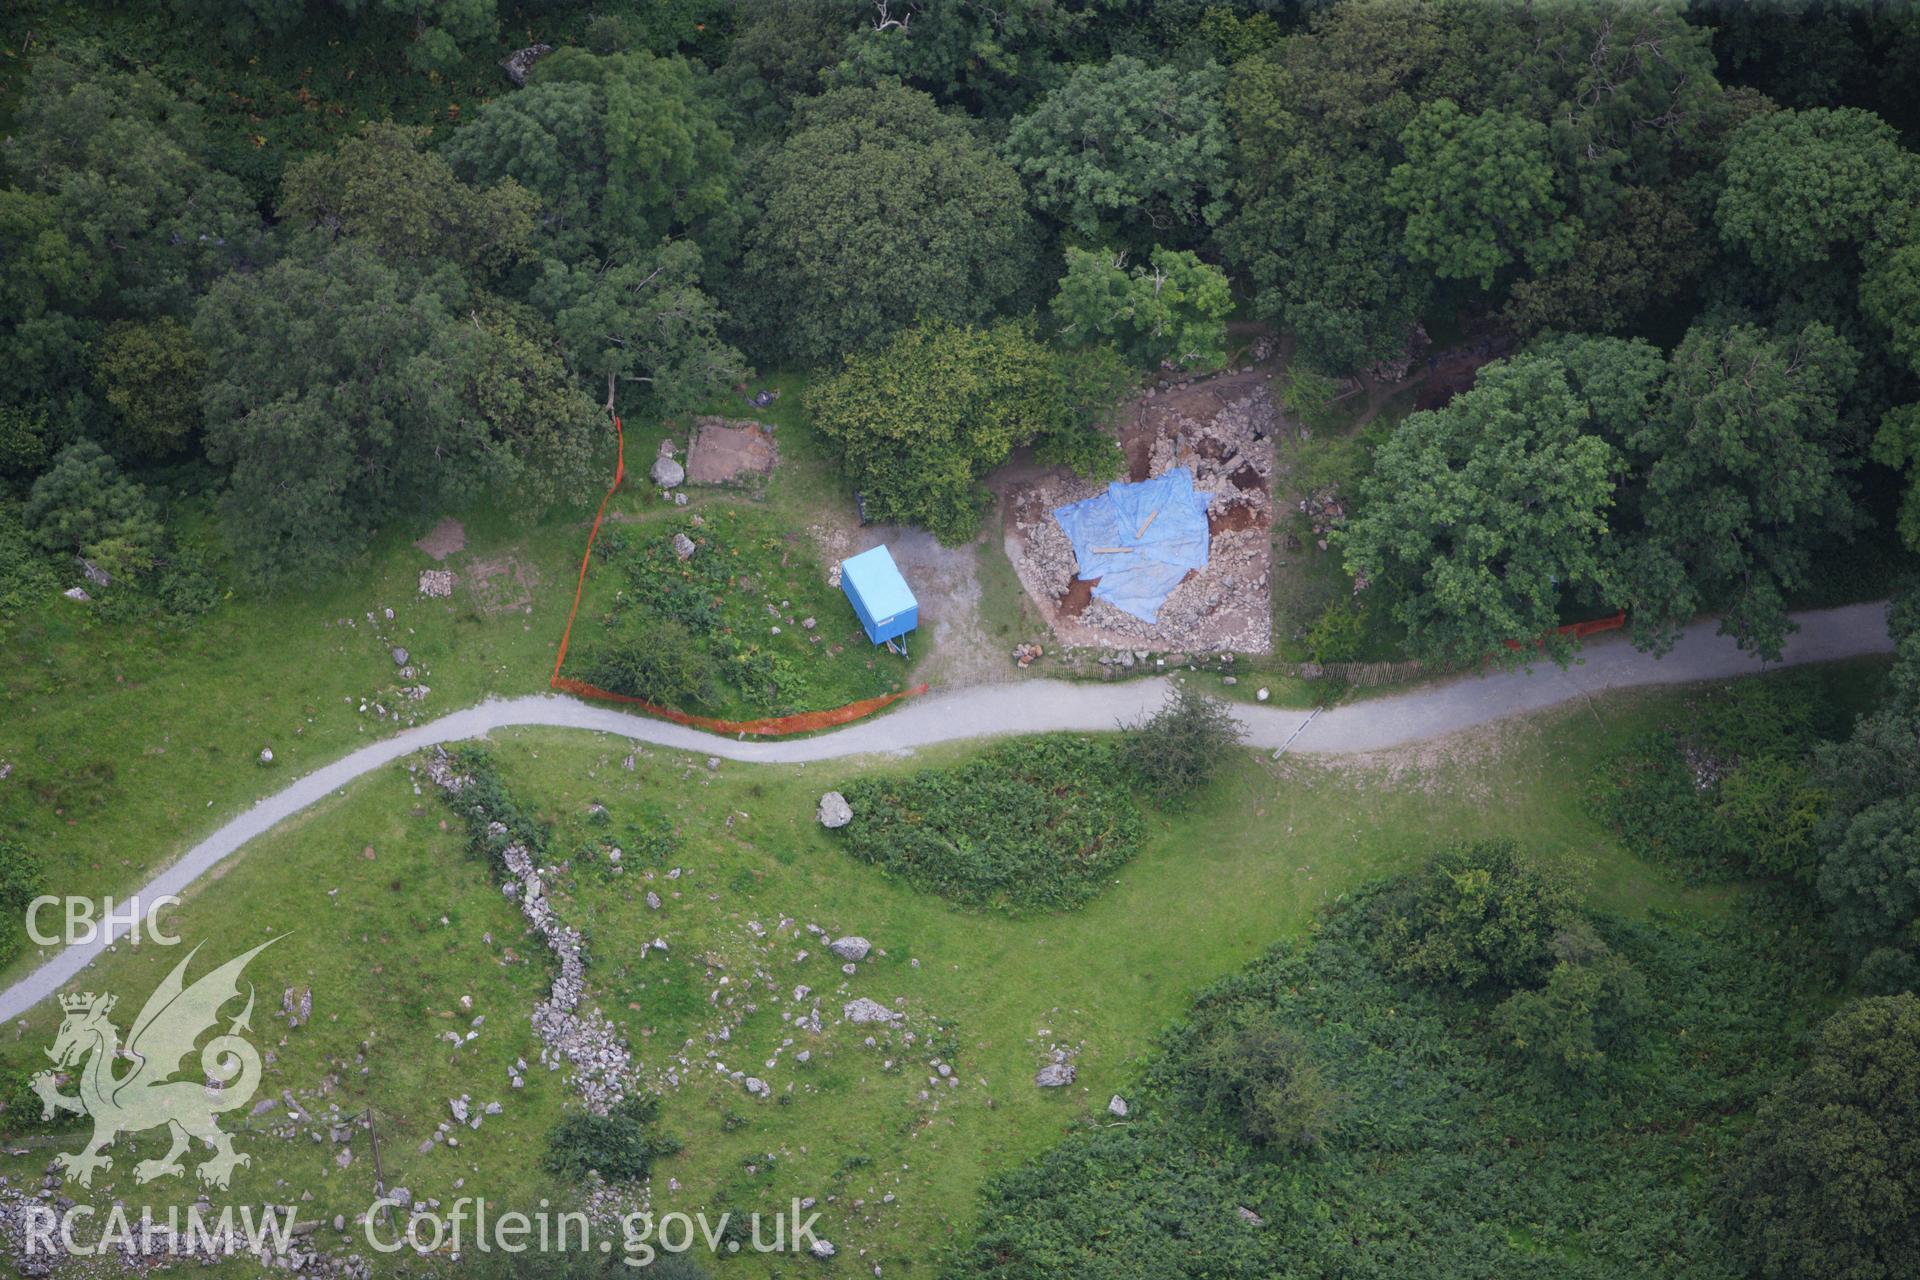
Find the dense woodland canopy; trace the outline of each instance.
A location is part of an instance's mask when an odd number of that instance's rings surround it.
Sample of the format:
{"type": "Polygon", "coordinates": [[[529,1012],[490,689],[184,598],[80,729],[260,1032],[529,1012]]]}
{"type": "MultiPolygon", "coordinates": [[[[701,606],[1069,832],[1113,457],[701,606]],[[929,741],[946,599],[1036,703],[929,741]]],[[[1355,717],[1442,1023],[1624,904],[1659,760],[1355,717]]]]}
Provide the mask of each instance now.
{"type": "Polygon", "coordinates": [[[953,540],[975,532],[982,473],[1025,442],[1096,472],[1114,465],[1097,424],[1128,385],[1158,370],[1206,371],[1229,358],[1228,321],[1263,321],[1290,344],[1296,379],[1349,376],[1408,351],[1411,336],[1513,332],[1523,343],[1470,392],[1375,441],[1338,548],[1419,657],[1468,658],[1567,618],[1626,607],[1640,643],[1657,648],[1704,610],[1761,653],[1778,652],[1791,607],[1840,564],[1886,566],[1920,538],[1920,500],[1903,497],[1920,448],[1920,163],[1911,147],[1920,22],[1913,5],[1354,0],[1350,3],[1081,0],[610,4],[594,11],[502,0],[172,0],[164,12],[18,10],[6,110],[0,248],[0,569],[12,600],[77,554],[121,565],[126,606],[169,615],[227,583],[255,590],[338,572],[388,523],[510,487],[522,503],[572,503],[589,491],[607,411],[656,416],[703,405],[759,368],[808,370],[851,486],[953,540]],[[903,448],[939,387],[959,385],[950,447],[903,448]],[[531,38],[555,46],[517,87],[497,63],[531,38]]]}

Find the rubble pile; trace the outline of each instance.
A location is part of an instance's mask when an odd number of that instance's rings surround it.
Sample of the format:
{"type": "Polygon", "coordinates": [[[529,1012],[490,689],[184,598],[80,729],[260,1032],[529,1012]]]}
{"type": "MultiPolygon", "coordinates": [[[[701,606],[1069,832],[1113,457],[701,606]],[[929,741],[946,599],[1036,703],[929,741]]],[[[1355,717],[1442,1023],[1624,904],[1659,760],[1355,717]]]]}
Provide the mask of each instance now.
{"type": "MultiPolygon", "coordinates": [[[[634,1076],[634,1063],[617,1027],[597,1010],[581,1012],[586,977],[581,935],[558,918],[546,895],[542,876],[525,844],[514,843],[503,850],[500,857],[508,873],[502,892],[517,899],[522,913],[554,954],[560,965],[547,998],[535,1004],[531,1021],[542,1043],[541,1061],[554,1071],[567,1064],[574,1068],[570,1082],[590,1112],[603,1115],[627,1094],[634,1076]]],[[[456,796],[469,780],[456,772],[445,751],[437,748],[424,768],[429,780],[456,796]]],[[[488,832],[497,838],[507,835],[507,827],[493,822],[488,832]]]]}
{"type": "Polygon", "coordinates": [[[1146,478],[1183,466],[1193,469],[1195,489],[1212,495],[1207,512],[1211,537],[1208,568],[1188,576],[1167,598],[1154,625],[1091,597],[1091,584],[1076,581],[1078,563],[1070,540],[1051,514],[1054,508],[1098,494],[1105,486],[1072,477],[1041,482],[1017,498],[1008,549],[1025,588],[1045,609],[1058,637],[1069,645],[1101,648],[1262,653],[1270,648],[1269,577],[1273,515],[1274,434],[1280,425],[1268,380],[1241,381],[1232,398],[1219,395],[1205,381],[1191,384],[1176,394],[1147,395],[1140,403],[1141,422],[1154,432],[1146,454],[1146,478]]]}

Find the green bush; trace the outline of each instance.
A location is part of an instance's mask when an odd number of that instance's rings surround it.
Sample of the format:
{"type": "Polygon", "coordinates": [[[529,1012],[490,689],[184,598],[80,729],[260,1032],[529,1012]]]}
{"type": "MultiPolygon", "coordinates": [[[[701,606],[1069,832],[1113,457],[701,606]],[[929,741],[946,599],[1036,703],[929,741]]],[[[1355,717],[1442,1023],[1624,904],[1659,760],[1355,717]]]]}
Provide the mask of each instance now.
{"type": "Polygon", "coordinates": [[[1815,836],[1822,817],[1825,796],[1811,783],[1809,769],[1799,762],[1772,756],[1753,756],[1722,777],[1714,789],[1712,809],[1720,845],[1727,860],[1745,865],[1752,873],[1782,877],[1810,885],[1818,874],[1821,850],[1815,836]]]}
{"type": "Polygon", "coordinates": [[[1615,756],[1594,780],[1588,796],[1596,814],[1633,854],[1647,861],[1681,869],[1696,877],[1724,874],[1720,827],[1716,824],[1695,773],[1672,734],[1661,732],[1647,734],[1615,756]]]}
{"type": "Polygon", "coordinates": [[[513,844],[523,844],[537,857],[546,847],[551,834],[550,827],[525,809],[514,799],[491,755],[477,747],[463,747],[449,753],[451,768],[466,780],[457,792],[441,792],[443,800],[465,821],[470,849],[485,856],[499,874],[506,872],[500,855],[513,844]]]}
{"type": "Polygon", "coordinates": [[[48,558],[31,542],[17,505],[0,499],[0,621],[51,597],[58,589],[58,579],[48,558]]]}
{"type": "Polygon", "coordinates": [[[1336,380],[1297,362],[1290,366],[1281,379],[1279,399],[1286,411],[1311,432],[1322,432],[1333,426],[1337,418],[1334,405],[1339,386],[1336,380]]]}
{"type": "Polygon", "coordinates": [[[1727,1168],[1719,1189],[1719,1208],[1728,1239],[1755,1274],[1787,1280],[1896,1277],[1920,1274],[1920,1116],[1920,998],[1907,994],[1857,1001],[1822,1026],[1808,1069],[1762,1104],[1757,1121],[1727,1168]]]}
{"type": "Polygon", "coordinates": [[[1123,760],[1144,791],[1157,804],[1174,809],[1185,804],[1221,770],[1241,741],[1244,731],[1229,707],[1185,682],[1173,684],[1161,709],[1149,718],[1127,728],[1122,749],[1123,760]]]}
{"type": "Polygon", "coordinates": [[[1602,1075],[1611,1058],[1631,1051],[1639,1040],[1642,1023],[1649,1013],[1645,981],[1625,958],[1610,950],[1585,921],[1576,921],[1554,938],[1555,965],[1540,989],[1516,991],[1493,1010],[1492,1021],[1496,1036],[1506,1050],[1549,1084],[1586,1083],[1602,1075]]]}
{"type": "Polygon", "coordinates": [[[1316,663],[1350,662],[1356,660],[1362,651],[1367,632],[1367,619],[1365,606],[1350,598],[1342,598],[1328,605],[1304,635],[1303,642],[1309,659],[1316,663]]]}
{"type": "Polygon", "coordinates": [[[1553,966],[1553,942],[1575,919],[1575,896],[1565,884],[1521,856],[1510,839],[1456,844],[1436,855],[1396,893],[1381,898],[1376,948],[1383,965],[1392,974],[1443,987],[1510,991],[1537,982],[1553,966]]]}
{"type": "Polygon", "coordinates": [[[1912,945],[1920,941],[1920,797],[1904,795],[1882,801],[1853,817],[1841,840],[1829,850],[1818,875],[1817,891],[1829,909],[1834,931],[1858,953],[1883,945],[1912,945]]]}
{"type": "Polygon", "coordinates": [[[147,565],[163,540],[155,511],[142,486],[122,474],[117,463],[91,441],[81,441],[60,452],[52,467],[34,482],[25,509],[25,520],[36,541],[49,551],[82,554],[112,564],[110,572],[131,573],[147,565]]]}
{"type": "Polygon", "coordinates": [[[1340,1102],[1306,1041],[1292,1029],[1278,1009],[1246,1009],[1218,1023],[1204,1036],[1187,1061],[1187,1071],[1203,1104],[1234,1117],[1242,1131],[1258,1145],[1282,1149],[1306,1150],[1318,1146],[1335,1122],[1340,1102]]]}
{"type": "Polygon", "coordinates": [[[0,962],[6,961],[19,951],[24,935],[24,914],[32,899],[43,892],[44,870],[39,860],[23,843],[0,837],[0,962]]]}
{"type": "Polygon", "coordinates": [[[1140,848],[1145,828],[1110,743],[1058,735],[999,745],[966,764],[900,776],[870,775],[841,787],[855,817],[840,833],[850,854],[902,877],[912,884],[968,906],[1056,910],[1077,906],[1096,894],[1140,848]]]}
{"type": "Polygon", "coordinates": [[[720,718],[753,718],[829,708],[898,690],[899,664],[878,657],[858,633],[839,632],[842,642],[829,642],[840,619],[851,629],[852,616],[840,591],[826,582],[826,572],[793,534],[763,513],[718,506],[698,516],[680,516],[604,531],[595,548],[596,565],[580,618],[599,615],[600,629],[579,634],[578,655],[567,670],[609,690],[679,709],[699,707],[720,718]],[[674,536],[683,534],[695,547],[685,559],[675,551],[674,536]],[[809,631],[800,622],[813,615],[820,629],[809,631]]]}
{"type": "Polygon", "coordinates": [[[566,1115],[548,1134],[544,1167],[555,1175],[576,1183],[593,1171],[609,1182],[635,1182],[646,1177],[655,1158],[679,1150],[677,1142],[652,1132],[652,1122],[657,1118],[657,1100],[647,1095],[633,1095],[614,1105],[604,1117],[581,1112],[566,1115]]]}
{"type": "Polygon", "coordinates": [[[684,625],[671,619],[664,619],[629,627],[598,649],[585,669],[586,679],[599,687],[668,708],[712,704],[718,692],[718,665],[696,641],[684,625]]]}
{"type": "MultiPolygon", "coordinates": [[[[1363,890],[1353,903],[1324,913],[1307,939],[1283,945],[1198,996],[1192,1016],[1172,1027],[1123,1093],[1134,1109],[1127,1123],[1075,1125],[1050,1149],[988,1183],[973,1241],[944,1271],[945,1280],[1135,1280],[1267,1280],[1279,1276],[1382,1280],[1606,1280],[1635,1275],[1734,1280],[1710,1210],[1712,1176],[1757,1097],[1793,1067],[1807,1019],[1819,1017],[1829,972],[1804,969],[1805,942],[1735,908],[1724,921],[1608,922],[1605,938],[1648,984],[1647,1034],[1638,1053],[1612,1057],[1607,1088],[1516,1088],[1514,1064],[1488,1043],[1489,1000],[1399,983],[1381,968],[1373,941],[1379,890],[1363,890]],[[1309,1155],[1258,1143],[1235,1105],[1208,1105],[1208,1076],[1236,1026],[1269,1026],[1293,1036],[1339,1099],[1338,1119],[1309,1155]]],[[[1586,954],[1589,944],[1561,947],[1570,958],[1586,954]]]]}

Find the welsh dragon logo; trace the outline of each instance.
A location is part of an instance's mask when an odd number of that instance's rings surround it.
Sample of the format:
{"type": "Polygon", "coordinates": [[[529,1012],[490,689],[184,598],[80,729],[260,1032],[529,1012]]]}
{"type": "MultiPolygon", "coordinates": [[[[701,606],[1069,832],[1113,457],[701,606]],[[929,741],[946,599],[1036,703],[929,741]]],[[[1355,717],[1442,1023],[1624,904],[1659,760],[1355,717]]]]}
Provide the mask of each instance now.
{"type": "Polygon", "coordinates": [[[237,1033],[248,1029],[255,999],[249,983],[245,1008],[231,1020],[227,1032],[211,1039],[199,1053],[205,1082],[172,1079],[203,1032],[217,1025],[221,1008],[241,995],[239,979],[245,965],[276,938],[242,954],[187,986],[183,977],[198,947],[179,963],[145,1002],[122,1048],[118,1030],[108,1019],[117,998],[90,993],[60,997],[65,1016],[49,1055],[56,1069],[37,1073],[31,1085],[43,1102],[43,1119],[62,1109],[93,1118],[94,1134],[80,1151],[58,1155],[57,1162],[83,1186],[90,1186],[95,1169],[111,1169],[113,1160],[102,1151],[118,1134],[167,1126],[172,1146],[163,1158],[143,1160],[134,1169],[138,1183],[185,1172],[180,1159],[195,1138],[215,1152],[195,1170],[202,1183],[225,1190],[236,1166],[250,1164],[250,1156],[234,1151],[231,1137],[217,1126],[217,1115],[246,1105],[262,1077],[259,1053],[237,1033]],[[58,1093],[59,1071],[83,1061],[76,1097],[58,1093]],[[123,1058],[133,1065],[117,1078],[114,1067],[123,1058]]]}

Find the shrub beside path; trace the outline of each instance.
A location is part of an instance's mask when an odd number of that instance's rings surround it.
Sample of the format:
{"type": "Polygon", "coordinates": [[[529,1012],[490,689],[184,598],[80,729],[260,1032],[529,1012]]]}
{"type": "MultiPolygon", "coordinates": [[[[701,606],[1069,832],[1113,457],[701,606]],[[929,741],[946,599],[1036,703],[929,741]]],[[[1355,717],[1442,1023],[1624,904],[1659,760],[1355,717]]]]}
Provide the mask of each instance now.
{"type": "MultiPolygon", "coordinates": [[[[913,698],[892,713],[805,739],[741,741],[552,694],[488,701],[382,739],[298,779],[223,825],[137,891],[142,900],[178,894],[248,841],[374,768],[434,745],[481,737],[496,729],[526,726],[582,729],[747,763],[784,764],[899,752],[950,741],[1028,733],[1107,730],[1153,713],[1165,698],[1165,678],[1110,684],[1034,681],[953,689],[913,698]]],[[[1276,749],[1298,734],[1288,751],[1305,754],[1346,754],[1379,750],[1439,736],[1615,689],[1736,677],[1776,668],[1891,652],[1884,601],[1798,614],[1781,662],[1767,665],[1717,634],[1713,620],[1693,624],[1669,653],[1658,658],[1639,652],[1618,635],[1588,644],[1576,665],[1470,676],[1328,710],[1307,724],[1311,712],[1254,705],[1234,707],[1252,748],[1276,749]]],[[[75,977],[115,939],[107,936],[63,950],[0,994],[0,1019],[18,1017],[75,977]]]]}

